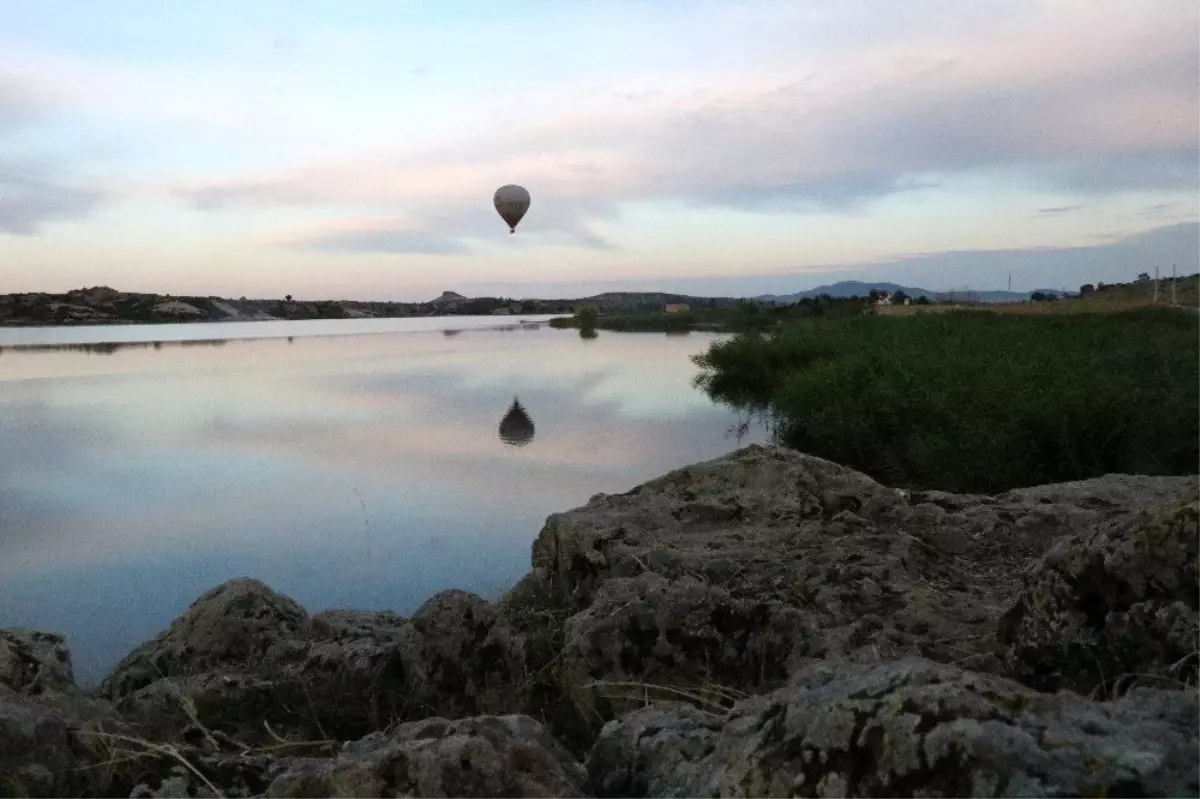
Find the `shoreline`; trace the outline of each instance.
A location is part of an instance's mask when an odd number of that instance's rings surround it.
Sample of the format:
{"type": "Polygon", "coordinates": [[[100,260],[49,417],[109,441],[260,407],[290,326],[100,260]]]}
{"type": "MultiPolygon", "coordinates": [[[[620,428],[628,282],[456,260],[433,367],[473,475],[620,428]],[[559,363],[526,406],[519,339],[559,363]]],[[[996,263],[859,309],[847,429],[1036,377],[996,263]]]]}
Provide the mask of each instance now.
{"type": "Polygon", "coordinates": [[[345,322],[353,326],[343,331],[321,329],[310,332],[292,331],[269,332],[266,328],[215,338],[216,330],[208,330],[209,326],[240,325],[251,320],[216,320],[209,322],[192,322],[128,323],[89,325],[26,325],[0,326],[0,349],[35,349],[68,346],[131,346],[159,344],[168,345],[194,345],[204,342],[224,342],[280,339],[296,337],[310,338],[367,335],[385,335],[411,332],[454,334],[472,330],[512,330],[547,326],[552,316],[538,316],[510,317],[450,315],[367,320],[359,319],[331,320],[254,320],[264,325],[270,322],[328,326],[332,323],[345,322]],[[194,337],[160,338],[149,336],[134,338],[111,331],[115,328],[133,329],[166,327],[193,330],[203,327],[203,331],[194,337]],[[376,321],[384,324],[412,322],[413,327],[364,331],[359,326],[364,322],[376,321]],[[32,331],[25,336],[41,339],[34,341],[17,340],[5,343],[5,329],[13,331],[32,331]]]}

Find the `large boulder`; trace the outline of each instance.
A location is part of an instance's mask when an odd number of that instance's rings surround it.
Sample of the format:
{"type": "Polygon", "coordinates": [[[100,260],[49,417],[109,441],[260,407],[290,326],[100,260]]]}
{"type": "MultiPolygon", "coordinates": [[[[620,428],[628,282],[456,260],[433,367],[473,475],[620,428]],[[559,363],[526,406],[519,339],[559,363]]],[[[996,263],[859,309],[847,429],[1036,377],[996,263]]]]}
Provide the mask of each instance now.
{"type": "Polygon", "coordinates": [[[420,641],[420,660],[423,670],[423,700],[434,707],[437,715],[453,718],[490,713],[503,713],[515,709],[513,689],[524,670],[523,652],[506,619],[502,618],[494,605],[471,593],[458,590],[446,590],[427,600],[414,614],[411,621],[420,641]]]}
{"type": "Polygon", "coordinates": [[[132,761],[114,754],[126,747],[117,736],[129,737],[134,732],[105,700],[90,697],[78,688],[73,677],[70,651],[61,635],[28,629],[0,629],[0,796],[56,796],[107,795],[110,791],[127,792],[132,782],[132,761]]]}
{"type": "MultiPolygon", "coordinates": [[[[853,563],[888,548],[892,532],[905,532],[958,566],[988,567],[979,575],[993,580],[1004,576],[1004,569],[1041,554],[1057,539],[1109,519],[1125,516],[1167,500],[1196,483],[1194,478],[1111,475],[1102,478],[1016,490],[995,497],[893,489],[847,467],[788,449],[753,445],[722,457],[682,468],[617,495],[598,494],[580,508],[550,515],[533,548],[533,565],[582,608],[605,580],[652,571],[671,578],[690,573],[732,590],[760,596],[788,590],[794,564],[809,562],[813,554],[841,554],[853,563]]],[[[886,567],[896,566],[908,553],[900,549],[886,567]]]]}
{"type": "Polygon", "coordinates": [[[86,795],[92,782],[87,773],[89,767],[101,760],[100,749],[93,740],[89,740],[78,720],[72,716],[0,687],[0,796],[41,796],[86,795]]]}
{"type": "Polygon", "coordinates": [[[354,738],[396,722],[435,716],[455,717],[516,710],[517,700],[511,684],[521,663],[520,648],[492,607],[477,596],[458,591],[444,592],[430,599],[411,620],[389,612],[335,610],[310,616],[298,604],[255,580],[238,579],[222,584],[197,600],[167,630],[126,657],[105,680],[100,691],[152,736],[198,744],[211,729],[253,745],[278,735],[299,739],[354,738]]]}
{"type": "Polygon", "coordinates": [[[21,694],[38,695],[48,691],[72,691],[76,689],[69,650],[62,636],[51,633],[19,628],[0,629],[0,686],[5,686],[21,694]]]}
{"type": "Polygon", "coordinates": [[[102,683],[101,692],[115,699],[138,690],[162,678],[200,673],[214,668],[241,667],[255,661],[277,660],[293,641],[304,636],[308,620],[306,612],[294,600],[273,591],[258,579],[240,578],[227,581],[203,594],[163,632],[150,641],[138,647],[121,661],[102,683]]]}
{"type": "Polygon", "coordinates": [[[730,588],[774,592],[779,586],[777,578],[787,574],[788,544],[805,522],[829,522],[840,510],[870,514],[903,501],[900,494],[853,470],[787,450],[754,446],[722,458],[679,469],[618,495],[598,494],[581,508],[550,515],[533,548],[533,565],[552,577],[558,589],[573,598],[580,607],[587,605],[605,580],[652,571],[672,579],[689,573],[730,588]]]}
{"type": "Polygon", "coordinates": [[[637,682],[663,686],[666,691],[702,686],[732,695],[772,690],[797,668],[830,659],[866,664],[915,655],[991,673],[1005,673],[997,638],[1001,614],[1019,595],[1022,571],[1060,538],[1132,516],[1189,486],[1189,478],[1116,476],[1019,490],[992,497],[891,489],[854,470],[791,450],[754,445],[717,459],[681,468],[620,495],[596,495],[583,507],[550,516],[533,547],[533,571],[506,598],[505,612],[525,637],[527,666],[533,674],[555,673],[559,694],[575,696],[548,713],[558,724],[562,705],[577,706],[595,721],[623,706],[598,707],[592,685],[637,682]],[[561,624],[559,633],[548,634],[536,625],[561,624]]]}
{"type": "Polygon", "coordinates": [[[1071,693],[1041,694],[1005,679],[914,658],[880,665],[828,664],[800,672],[792,683],[770,694],[746,700],[722,717],[687,705],[655,705],[608,724],[587,759],[590,787],[597,796],[647,797],[694,796],[1197,796],[1200,792],[1197,758],[1196,692],[1141,689],[1115,702],[1092,702],[1071,693]]]}
{"type": "Polygon", "coordinates": [[[1198,568],[1200,497],[1194,486],[1171,503],[1102,525],[1061,540],[1027,573],[1024,590],[1002,620],[1000,636],[1009,668],[1018,679],[1041,690],[1068,688],[1087,694],[1116,695],[1132,684],[1195,685],[1200,664],[1200,572],[1198,568]]]}
{"type": "Polygon", "coordinates": [[[345,745],[335,759],[303,758],[279,763],[280,771],[264,794],[269,797],[359,796],[374,797],[434,796],[453,797],[581,797],[586,774],[581,766],[530,717],[514,715],[473,717],[454,721],[438,718],[403,724],[390,733],[377,732],[345,745]]]}
{"type": "Polygon", "coordinates": [[[110,791],[129,792],[136,766],[131,759],[117,754],[130,748],[120,736],[128,739],[134,732],[114,711],[110,703],[86,697],[81,691],[48,691],[37,694],[21,693],[0,684],[0,796],[84,796],[111,795],[110,791]]]}
{"type": "Polygon", "coordinates": [[[742,691],[765,691],[783,684],[794,665],[792,656],[803,652],[814,631],[807,628],[805,614],[779,602],[732,598],[726,589],[690,577],[671,581],[651,572],[632,578],[617,578],[604,582],[590,606],[566,621],[563,683],[584,689],[577,695],[583,712],[610,716],[643,703],[648,691],[657,698],[661,689],[669,696],[683,691],[704,703],[721,707],[742,691]]]}

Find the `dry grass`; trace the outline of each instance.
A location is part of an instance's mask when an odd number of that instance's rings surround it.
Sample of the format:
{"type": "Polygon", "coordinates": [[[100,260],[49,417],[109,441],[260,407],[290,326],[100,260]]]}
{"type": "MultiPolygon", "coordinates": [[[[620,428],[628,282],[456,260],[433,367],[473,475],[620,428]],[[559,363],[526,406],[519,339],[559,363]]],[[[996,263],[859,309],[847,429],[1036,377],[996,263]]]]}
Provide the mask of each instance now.
{"type": "MultiPolygon", "coordinates": [[[[957,311],[978,311],[1014,315],[1058,315],[1088,313],[1110,313],[1156,307],[1169,307],[1169,303],[1136,297],[1073,299],[1043,302],[985,303],[947,303],[924,305],[894,306],[879,306],[874,309],[877,316],[905,317],[923,313],[943,313],[957,311]]],[[[1181,303],[1178,307],[1186,307],[1181,303]]]]}
{"type": "Polygon", "coordinates": [[[685,701],[708,713],[720,716],[728,713],[736,703],[748,697],[747,693],[722,685],[709,682],[702,685],[690,687],[634,681],[597,680],[587,684],[586,688],[600,691],[605,699],[639,702],[645,707],[655,702],[664,700],[685,701]]]}
{"type": "Polygon", "coordinates": [[[123,759],[132,760],[147,756],[167,757],[181,765],[203,783],[212,796],[223,799],[224,795],[175,745],[155,743],[137,737],[99,732],[95,732],[94,735],[108,742],[112,747],[113,758],[108,762],[119,762],[123,759]],[[122,748],[121,744],[133,745],[139,748],[130,750],[122,748]]]}
{"type": "MultiPolygon", "coordinates": [[[[233,756],[298,755],[333,757],[342,743],[335,740],[290,740],[279,734],[264,720],[263,725],[272,743],[252,746],[220,731],[214,731],[201,722],[193,697],[182,691],[178,697],[181,709],[192,723],[180,736],[180,742],[148,740],[144,737],[106,732],[100,728],[87,733],[102,745],[106,755],[101,762],[79,769],[84,770],[104,769],[106,776],[101,782],[106,785],[113,782],[123,766],[147,760],[166,760],[185,769],[214,797],[223,798],[224,794],[199,767],[201,756],[222,753],[233,756]],[[182,742],[189,734],[198,732],[204,747],[182,742]]],[[[125,778],[132,782],[133,772],[125,772],[125,778]]]]}
{"type": "Polygon", "coordinates": [[[1189,662],[1200,662],[1200,650],[1189,653],[1168,667],[1161,673],[1153,673],[1131,672],[1120,675],[1111,680],[1102,678],[1101,683],[1091,693],[1089,698],[1093,700],[1112,701],[1126,694],[1134,688],[1163,688],[1195,691],[1198,687],[1195,674],[1183,680],[1173,675],[1179,674],[1189,662]]]}

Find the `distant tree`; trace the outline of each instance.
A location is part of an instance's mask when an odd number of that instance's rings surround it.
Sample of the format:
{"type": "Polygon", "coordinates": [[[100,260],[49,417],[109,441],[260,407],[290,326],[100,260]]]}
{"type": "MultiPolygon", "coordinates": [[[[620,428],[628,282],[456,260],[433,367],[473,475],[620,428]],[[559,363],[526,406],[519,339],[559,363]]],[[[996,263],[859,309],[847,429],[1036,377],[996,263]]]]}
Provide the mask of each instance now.
{"type": "Polygon", "coordinates": [[[1136,282],[1141,283],[1145,283],[1150,281],[1150,276],[1148,272],[1143,272],[1138,274],[1136,282]]]}
{"type": "Polygon", "coordinates": [[[916,300],[916,305],[929,305],[930,301],[926,295],[920,295],[916,300]]]}
{"type": "Polygon", "coordinates": [[[902,305],[907,296],[902,290],[897,290],[892,296],[892,303],[895,304],[902,305]]]}
{"type": "Polygon", "coordinates": [[[585,307],[579,311],[577,315],[580,323],[580,330],[595,330],[598,317],[597,311],[593,308],[589,307],[585,307]]]}
{"type": "Polygon", "coordinates": [[[1095,291],[1095,286],[1091,283],[1080,285],[1080,296],[1087,296],[1093,294],[1095,291]]]}
{"type": "Polygon", "coordinates": [[[288,293],[285,297],[285,301],[290,302],[292,301],[292,295],[288,293]]]}
{"type": "Polygon", "coordinates": [[[1033,292],[1030,299],[1034,302],[1041,302],[1047,300],[1047,295],[1041,291],[1033,292]]]}

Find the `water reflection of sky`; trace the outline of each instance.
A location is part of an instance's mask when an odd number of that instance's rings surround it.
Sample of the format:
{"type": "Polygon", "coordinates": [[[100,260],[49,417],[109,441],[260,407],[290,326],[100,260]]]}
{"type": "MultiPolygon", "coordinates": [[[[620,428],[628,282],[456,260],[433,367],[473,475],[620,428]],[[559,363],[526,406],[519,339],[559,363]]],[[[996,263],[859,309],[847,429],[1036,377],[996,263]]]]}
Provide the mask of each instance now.
{"type": "MultiPolygon", "coordinates": [[[[541,330],[422,332],[350,337],[231,341],[227,345],[118,349],[102,356],[75,350],[5,349],[0,360],[0,626],[27,626],[67,633],[81,678],[92,680],[129,648],[158,631],[203,591],[230,576],[255,575],[314,610],[331,607],[388,608],[405,614],[437,590],[456,586],[493,596],[527,571],[531,544],[547,514],[579,505],[596,492],[619,492],[679,465],[716,456],[738,446],[728,431],[737,418],[693,388],[690,355],[703,350],[713,337],[611,334],[583,342],[576,331],[541,330]],[[529,445],[515,448],[500,440],[497,425],[517,396],[537,428],[529,445]]],[[[763,438],[756,429],[742,443],[763,438]]]]}

